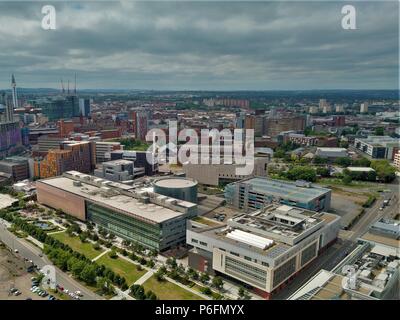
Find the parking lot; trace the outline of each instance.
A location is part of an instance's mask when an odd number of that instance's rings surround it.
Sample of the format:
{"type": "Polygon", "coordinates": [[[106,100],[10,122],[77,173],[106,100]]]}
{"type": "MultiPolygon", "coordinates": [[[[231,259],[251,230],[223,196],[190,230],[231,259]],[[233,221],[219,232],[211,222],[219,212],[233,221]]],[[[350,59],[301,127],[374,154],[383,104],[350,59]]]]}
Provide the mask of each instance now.
{"type": "Polygon", "coordinates": [[[0,300],[24,300],[28,299],[37,300],[44,299],[30,292],[31,284],[31,279],[32,275],[26,271],[26,267],[25,262],[17,257],[8,250],[3,247],[0,247],[0,300]]]}

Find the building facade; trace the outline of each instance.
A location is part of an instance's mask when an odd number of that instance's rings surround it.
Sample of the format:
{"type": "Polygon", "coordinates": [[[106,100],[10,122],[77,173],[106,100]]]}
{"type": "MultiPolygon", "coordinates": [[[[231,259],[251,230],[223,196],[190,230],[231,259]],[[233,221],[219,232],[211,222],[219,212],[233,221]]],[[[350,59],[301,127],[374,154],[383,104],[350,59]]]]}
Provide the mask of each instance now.
{"type": "Polygon", "coordinates": [[[227,276],[243,283],[255,292],[267,299],[284,287],[286,283],[292,279],[305,267],[319,255],[325,248],[336,240],[340,226],[339,222],[340,217],[326,213],[318,213],[287,206],[271,206],[251,214],[239,214],[228,220],[227,225],[218,228],[214,227],[202,227],[190,224],[187,233],[187,244],[193,247],[189,254],[189,266],[203,272],[227,276]]]}
{"type": "Polygon", "coordinates": [[[226,201],[237,208],[248,211],[261,209],[273,202],[275,202],[314,211],[327,211],[330,209],[331,195],[331,190],[317,186],[307,182],[302,181],[290,182],[260,177],[256,177],[229,184],[225,188],[224,193],[226,201]]]}
{"type": "Polygon", "coordinates": [[[192,203],[178,200],[147,191],[131,187],[74,171],[66,173],[63,176],[37,181],[37,194],[38,202],[53,208],[58,209],[83,221],[91,221],[104,228],[110,232],[124,239],[138,243],[149,249],[155,249],[160,251],[168,249],[184,243],[186,238],[186,220],[197,215],[197,205],[192,203]]]}

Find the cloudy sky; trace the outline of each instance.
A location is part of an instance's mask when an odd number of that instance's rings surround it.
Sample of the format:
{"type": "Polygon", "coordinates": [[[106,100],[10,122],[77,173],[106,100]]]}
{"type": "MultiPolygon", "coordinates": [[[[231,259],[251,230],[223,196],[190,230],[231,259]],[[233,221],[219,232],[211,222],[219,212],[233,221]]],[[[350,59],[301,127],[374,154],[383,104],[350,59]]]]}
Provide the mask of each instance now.
{"type": "Polygon", "coordinates": [[[399,49],[398,2],[355,2],[357,30],[344,30],[341,26],[341,8],[346,2],[201,2],[135,2],[131,1],[115,2],[95,1],[85,2],[6,2],[0,0],[0,88],[8,87],[11,73],[15,73],[19,87],[60,87],[60,78],[72,80],[77,72],[79,88],[174,89],[230,90],[323,89],[393,89],[398,87],[399,49]],[[52,3],[56,9],[56,30],[45,31],[41,27],[42,14],[41,7],[52,3]]]}

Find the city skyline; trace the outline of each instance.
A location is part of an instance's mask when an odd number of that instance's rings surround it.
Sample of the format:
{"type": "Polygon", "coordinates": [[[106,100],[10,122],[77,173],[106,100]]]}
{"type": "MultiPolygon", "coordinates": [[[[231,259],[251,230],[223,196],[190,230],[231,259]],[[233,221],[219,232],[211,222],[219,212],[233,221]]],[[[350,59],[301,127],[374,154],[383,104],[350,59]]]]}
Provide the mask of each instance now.
{"type": "Polygon", "coordinates": [[[57,29],[45,31],[41,27],[41,3],[0,3],[1,32],[0,87],[9,89],[10,75],[14,73],[18,81],[18,86],[24,88],[60,88],[60,78],[73,80],[76,72],[78,78],[78,88],[84,89],[193,90],[297,90],[360,89],[398,89],[398,3],[392,2],[378,3],[355,3],[357,18],[357,30],[344,30],[341,26],[343,2],[272,3],[238,3],[166,2],[158,3],[114,2],[54,3],[57,14],[57,29]]]}

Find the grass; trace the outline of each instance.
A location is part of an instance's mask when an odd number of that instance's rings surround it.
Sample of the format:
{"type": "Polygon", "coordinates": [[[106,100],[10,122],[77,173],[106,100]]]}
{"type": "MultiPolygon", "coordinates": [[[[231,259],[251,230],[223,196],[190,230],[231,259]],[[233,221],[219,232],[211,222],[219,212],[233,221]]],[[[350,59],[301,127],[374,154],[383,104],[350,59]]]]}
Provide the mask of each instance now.
{"type": "Polygon", "coordinates": [[[93,248],[93,244],[89,242],[82,243],[78,237],[74,236],[70,237],[66,232],[62,232],[60,233],[52,234],[51,237],[52,237],[71,247],[73,250],[78,252],[84,255],[89,259],[92,259],[96,257],[104,251],[105,250],[99,249],[101,250],[96,250],[93,248]]]}
{"type": "Polygon", "coordinates": [[[160,282],[153,276],[152,276],[142,285],[146,291],[150,290],[154,292],[160,300],[205,300],[197,295],[171,282],[164,280],[160,282]]]}
{"type": "Polygon", "coordinates": [[[109,268],[116,273],[125,278],[129,286],[133,284],[137,280],[144,275],[148,271],[144,270],[138,271],[137,269],[137,265],[121,258],[111,259],[107,253],[95,261],[100,265],[104,265],[109,268]]]}

